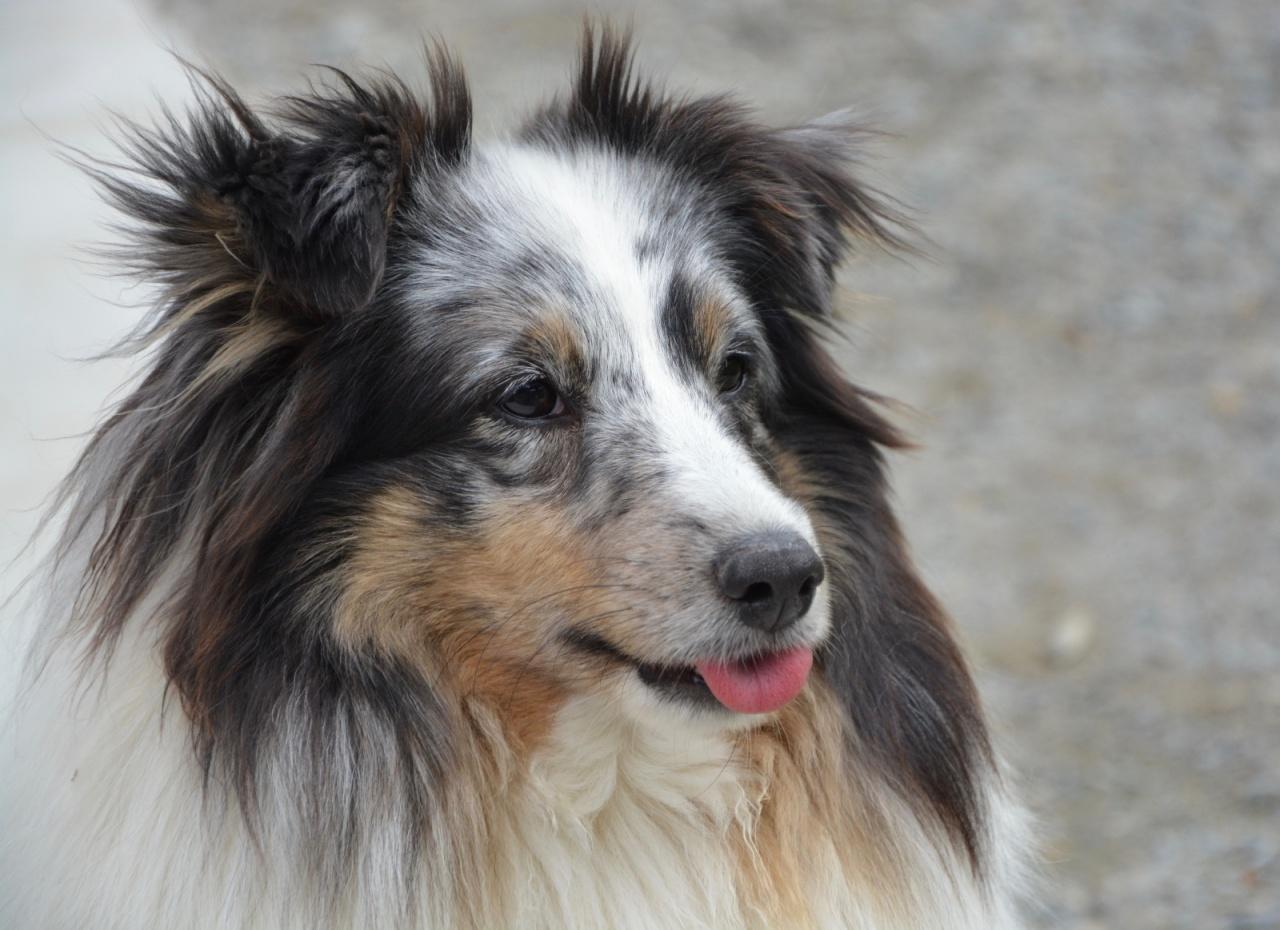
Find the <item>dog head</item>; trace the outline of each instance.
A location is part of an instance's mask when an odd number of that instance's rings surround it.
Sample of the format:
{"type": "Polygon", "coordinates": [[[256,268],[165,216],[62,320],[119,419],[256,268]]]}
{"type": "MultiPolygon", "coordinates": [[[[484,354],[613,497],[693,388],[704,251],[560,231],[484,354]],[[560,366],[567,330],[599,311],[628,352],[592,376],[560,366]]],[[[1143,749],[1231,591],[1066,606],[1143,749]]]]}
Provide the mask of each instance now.
{"type": "Polygon", "coordinates": [[[247,773],[285,704],[387,720],[400,752],[444,766],[452,710],[474,698],[492,706],[514,739],[533,745],[571,695],[621,705],[634,719],[739,726],[777,709],[804,686],[812,661],[844,703],[850,734],[905,775],[948,821],[971,836],[967,771],[982,737],[968,678],[938,610],[910,570],[885,498],[879,449],[899,441],[870,398],[842,376],[814,334],[829,318],[834,268],[855,240],[895,246],[894,214],[849,173],[860,131],[840,115],[791,129],[767,129],[727,99],[664,99],[631,77],[626,45],[606,33],[598,44],[588,33],[575,86],[504,143],[475,144],[464,78],[444,53],[434,55],[429,103],[393,81],[367,86],[340,75],[335,87],[287,102],[266,120],[214,78],[191,121],[131,136],[145,182],[96,173],[108,193],[136,220],[141,247],[122,257],[165,289],[150,329],[157,363],[90,446],[80,478],[108,459],[112,470],[80,506],[106,516],[86,587],[95,645],[108,646],[167,568],[181,578],[159,612],[167,671],[197,729],[206,761],[222,754],[247,773]]]}

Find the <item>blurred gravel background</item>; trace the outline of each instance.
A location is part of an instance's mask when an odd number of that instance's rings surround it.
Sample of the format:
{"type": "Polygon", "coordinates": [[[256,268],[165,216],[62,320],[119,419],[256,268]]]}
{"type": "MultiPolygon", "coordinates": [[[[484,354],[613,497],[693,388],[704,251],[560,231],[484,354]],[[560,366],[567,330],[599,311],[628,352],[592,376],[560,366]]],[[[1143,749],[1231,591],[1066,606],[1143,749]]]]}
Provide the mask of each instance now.
{"type": "MultiPolygon", "coordinates": [[[[954,613],[980,666],[984,691],[1042,823],[1048,877],[1038,926],[1122,930],[1260,930],[1280,927],[1280,89],[1280,7],[1272,0],[1097,2],[682,2],[655,0],[632,9],[598,4],[592,11],[635,22],[644,69],[679,90],[740,92],[772,120],[789,123],[853,104],[894,135],[878,145],[870,177],[914,207],[933,244],[931,262],[868,258],[845,274],[851,340],[841,353],[860,382],[904,401],[903,418],[922,448],[894,462],[903,513],[924,570],[954,613]]],[[[88,427],[126,366],[73,364],[128,328],[137,296],[75,264],[73,247],[101,237],[103,212],[39,133],[101,151],[104,108],[145,115],[155,93],[180,100],[186,91],[166,45],[209,63],[254,92],[295,89],[309,63],[387,65],[416,76],[422,35],[439,34],[460,54],[473,77],[480,135],[499,133],[531,102],[564,87],[583,7],[529,0],[461,4],[256,0],[82,0],[60,5],[8,0],[0,8],[0,184],[7,213],[0,256],[0,557],[11,558],[31,528],[36,507],[80,442],[44,440],[88,427]]]]}

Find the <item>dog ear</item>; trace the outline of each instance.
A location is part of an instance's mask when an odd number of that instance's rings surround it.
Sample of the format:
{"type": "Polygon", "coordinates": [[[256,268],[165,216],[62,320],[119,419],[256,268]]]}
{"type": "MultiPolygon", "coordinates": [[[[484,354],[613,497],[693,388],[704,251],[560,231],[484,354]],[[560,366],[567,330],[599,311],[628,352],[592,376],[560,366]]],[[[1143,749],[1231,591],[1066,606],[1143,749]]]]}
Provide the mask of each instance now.
{"type": "Polygon", "coordinates": [[[889,225],[898,219],[855,182],[848,168],[858,131],[838,115],[775,134],[776,165],[788,183],[781,194],[759,200],[756,222],[769,253],[779,256],[773,271],[763,277],[756,295],[781,373],[780,401],[766,416],[791,483],[786,492],[801,500],[813,516],[831,580],[832,635],[820,658],[823,676],[841,702],[863,764],[878,765],[912,804],[942,825],[978,871],[982,869],[985,802],[980,786],[983,771],[991,765],[989,743],[974,687],[945,613],[917,575],[889,503],[882,451],[907,445],[882,412],[882,399],[852,384],[819,340],[817,330],[830,323],[834,271],[857,238],[888,247],[902,244],[889,225]]]}
{"type": "Polygon", "coordinates": [[[891,200],[859,180],[854,173],[862,147],[871,133],[844,110],[799,126],[762,133],[753,161],[760,167],[743,177],[754,198],[749,216],[761,243],[761,261],[769,263],[755,274],[770,291],[768,307],[787,307],[817,318],[829,318],[835,270],[857,243],[887,250],[909,250],[910,223],[891,200]]]}
{"type": "Polygon", "coordinates": [[[325,316],[358,310],[368,303],[381,280],[385,263],[388,232],[413,171],[426,165],[461,162],[469,145],[471,110],[466,86],[446,55],[432,58],[434,108],[424,107],[395,79],[366,87],[336,69],[341,89],[291,98],[283,109],[287,130],[259,139],[251,115],[241,122],[255,129],[240,170],[226,194],[236,203],[254,259],[270,281],[297,300],[300,306],[325,316]]]}
{"type": "Polygon", "coordinates": [[[461,71],[442,50],[430,57],[433,100],[424,104],[400,81],[388,78],[366,85],[335,69],[332,84],[315,86],[308,95],[291,97],[265,115],[254,110],[222,79],[193,69],[197,103],[185,121],[168,112],[158,130],[127,123],[125,147],[134,162],[134,176],[123,177],[106,166],[89,166],[90,172],[120,209],[135,221],[133,251],[115,257],[144,277],[170,285],[186,305],[216,291],[219,311],[228,311],[227,298],[238,288],[241,310],[262,310],[295,320],[317,322],[359,310],[369,303],[383,276],[389,233],[417,171],[462,162],[469,148],[471,116],[469,93],[461,71]]]}
{"type": "Polygon", "coordinates": [[[740,179],[749,196],[742,214],[752,234],[738,258],[742,282],[761,313],[780,371],[779,400],[765,416],[779,451],[784,491],[802,501],[813,518],[830,578],[832,633],[820,656],[822,676],[842,704],[855,753],[863,764],[881,768],[887,780],[926,818],[940,824],[978,872],[984,867],[985,801],[980,784],[992,761],[977,694],[945,613],[917,575],[890,505],[882,451],[907,445],[883,412],[883,399],[852,384],[818,337],[831,322],[835,269],[858,240],[887,248],[902,247],[903,219],[881,197],[858,183],[851,170],[862,132],[841,113],[798,127],[758,135],[748,172],[740,179]]]}
{"type": "Polygon", "coordinates": [[[763,311],[797,310],[814,317],[828,317],[834,270],[856,238],[888,248],[909,248],[904,235],[909,225],[890,200],[856,179],[853,172],[861,145],[871,133],[843,111],[794,128],[772,129],[757,122],[745,107],[724,96],[684,99],[667,97],[635,75],[629,35],[605,26],[597,31],[589,22],[584,28],[577,73],[570,96],[539,113],[525,129],[526,138],[572,145],[600,145],[662,164],[690,185],[690,194],[709,223],[720,250],[736,268],[740,283],[763,311]]]}
{"type": "Polygon", "coordinates": [[[239,257],[258,270],[280,300],[305,313],[328,318],[365,307],[383,276],[388,228],[408,169],[403,156],[414,147],[408,136],[419,129],[420,113],[402,100],[378,97],[351,82],[349,97],[297,98],[291,104],[292,131],[270,132],[226,89],[223,93],[247,134],[236,147],[236,164],[218,189],[218,195],[234,206],[245,254],[239,257]]]}

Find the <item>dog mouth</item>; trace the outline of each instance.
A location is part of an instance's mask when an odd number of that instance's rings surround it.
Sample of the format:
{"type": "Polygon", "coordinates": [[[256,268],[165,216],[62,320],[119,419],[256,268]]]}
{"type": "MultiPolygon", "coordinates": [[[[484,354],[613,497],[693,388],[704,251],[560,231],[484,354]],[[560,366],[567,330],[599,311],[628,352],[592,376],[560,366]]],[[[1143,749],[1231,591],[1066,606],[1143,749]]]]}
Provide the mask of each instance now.
{"type": "Polygon", "coordinates": [[[687,665],[656,664],[637,659],[596,634],[574,631],[566,635],[567,642],[580,651],[631,667],[645,685],[664,696],[706,707],[718,707],[740,714],[761,714],[776,711],[793,699],[804,688],[813,660],[813,649],[807,646],[799,646],[773,652],[759,653],[728,661],[702,661],[687,665]]]}

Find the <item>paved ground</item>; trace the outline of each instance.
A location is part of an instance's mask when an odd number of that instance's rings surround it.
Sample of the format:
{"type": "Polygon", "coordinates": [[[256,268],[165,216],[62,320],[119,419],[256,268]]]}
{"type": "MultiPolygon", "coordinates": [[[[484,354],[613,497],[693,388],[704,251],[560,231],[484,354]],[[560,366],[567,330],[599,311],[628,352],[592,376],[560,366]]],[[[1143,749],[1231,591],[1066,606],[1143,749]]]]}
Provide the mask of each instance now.
{"type": "MultiPolygon", "coordinates": [[[[645,63],[677,88],[738,90],[780,122],[858,104],[898,135],[881,145],[873,176],[914,206],[933,241],[933,262],[869,261],[847,273],[852,343],[843,353],[861,381],[903,400],[921,450],[896,462],[901,503],[923,566],[956,615],[983,670],[983,685],[1042,820],[1050,867],[1041,925],[1086,930],[1259,930],[1280,927],[1280,135],[1280,9],[1270,0],[1019,3],[814,2],[799,4],[652,1],[633,12],[645,63]]],[[[151,91],[182,95],[181,78],[157,47],[166,43],[200,56],[251,88],[292,88],[306,63],[415,65],[420,32],[446,36],[470,66],[486,134],[563,81],[581,10],[576,4],[510,0],[497,4],[372,3],[163,0],[135,9],[125,0],[79,0],[69,7],[10,1],[1,12],[4,241],[0,256],[0,507],[0,556],[15,552],[40,498],[77,446],[32,440],[86,428],[121,366],[77,367],[57,357],[86,354],[126,328],[133,315],[100,299],[132,296],[69,265],[70,243],[92,239],[101,216],[74,174],[55,160],[26,117],[55,137],[93,145],[102,104],[139,113],[151,91]]]]}

